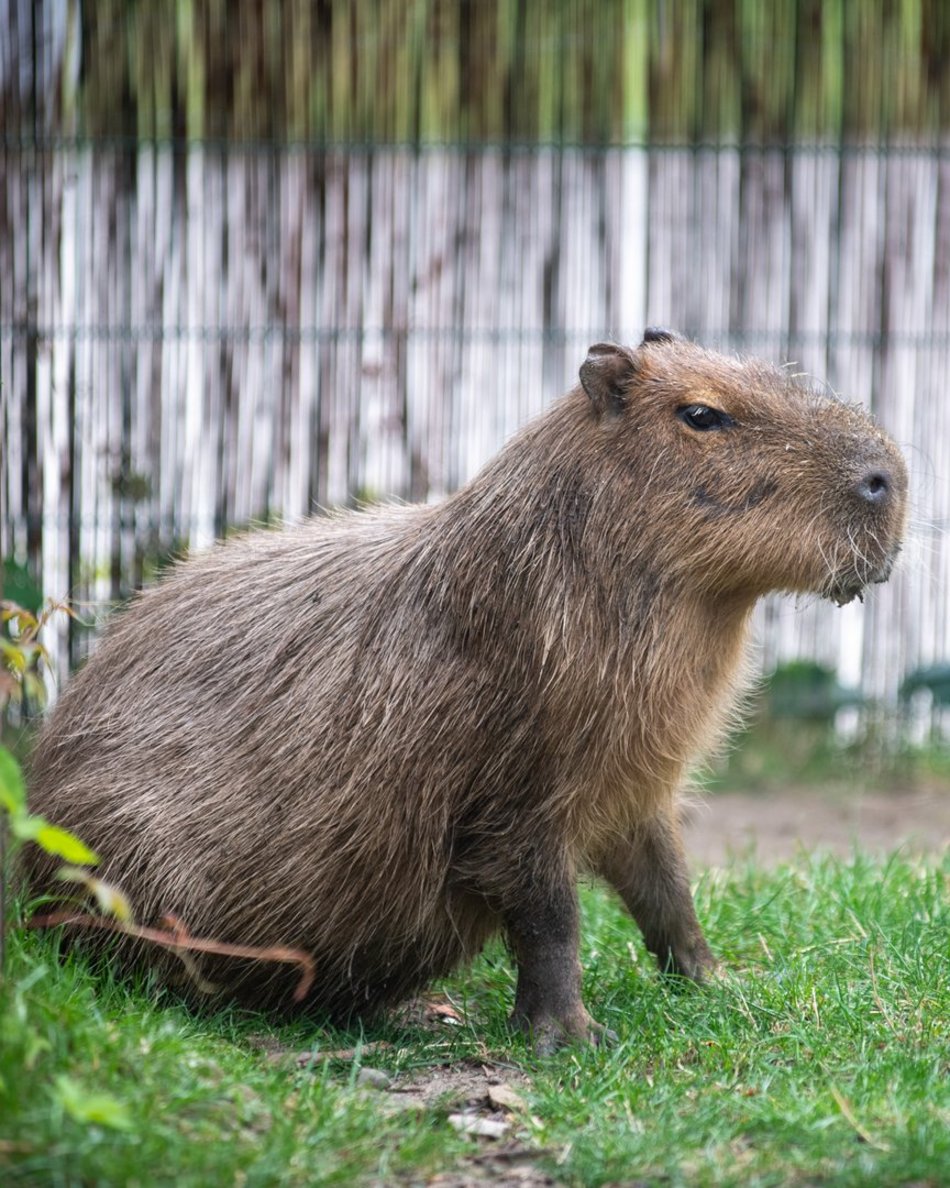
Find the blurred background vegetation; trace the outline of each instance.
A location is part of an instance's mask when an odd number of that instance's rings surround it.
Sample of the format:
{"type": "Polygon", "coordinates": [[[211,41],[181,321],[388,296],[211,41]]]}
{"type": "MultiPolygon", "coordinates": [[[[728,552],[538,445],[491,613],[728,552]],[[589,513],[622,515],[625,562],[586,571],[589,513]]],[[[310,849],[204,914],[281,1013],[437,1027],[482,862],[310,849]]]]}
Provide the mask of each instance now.
{"type": "Polygon", "coordinates": [[[941,0],[371,0],[106,0],[27,3],[3,0],[9,39],[35,55],[37,91],[9,79],[0,97],[0,119],[6,136],[23,132],[108,137],[412,143],[507,142],[602,145],[867,140],[941,134],[950,123],[950,8],[941,0]],[[44,64],[44,38],[61,22],[82,53],[44,64]]]}

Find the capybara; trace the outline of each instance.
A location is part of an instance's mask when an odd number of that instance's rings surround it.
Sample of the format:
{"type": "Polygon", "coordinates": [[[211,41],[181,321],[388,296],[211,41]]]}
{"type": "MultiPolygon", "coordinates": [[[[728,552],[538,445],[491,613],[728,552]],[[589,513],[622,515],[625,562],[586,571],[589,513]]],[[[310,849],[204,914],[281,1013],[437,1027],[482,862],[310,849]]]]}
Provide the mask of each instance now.
{"type": "MultiPolygon", "coordinates": [[[[378,506],[239,536],[186,560],[114,619],[96,651],[60,697],[38,742],[30,777],[33,808],[76,832],[103,857],[102,876],[125,889],[143,923],[172,912],[194,934],[234,943],[299,947],[313,955],[318,978],[305,1005],[338,1016],[360,1015],[400,999],[473,957],[493,934],[504,932],[518,971],[513,1018],[542,1048],[603,1034],[581,1002],[577,876],[599,875],[619,893],[663,969],[697,980],[714,965],[692,903],[677,819],[677,793],[690,767],[718,741],[743,686],[750,612],[768,591],[810,592],[844,603],[889,575],[905,527],[907,476],[901,453],[868,416],[780,368],[709,352],[666,330],[648,329],[638,348],[592,345],[575,389],[517,434],[471,483],[437,506],[378,506]]],[[[274,963],[201,957],[201,972],[241,1002],[274,1009],[290,1004],[291,977],[274,963]]]]}

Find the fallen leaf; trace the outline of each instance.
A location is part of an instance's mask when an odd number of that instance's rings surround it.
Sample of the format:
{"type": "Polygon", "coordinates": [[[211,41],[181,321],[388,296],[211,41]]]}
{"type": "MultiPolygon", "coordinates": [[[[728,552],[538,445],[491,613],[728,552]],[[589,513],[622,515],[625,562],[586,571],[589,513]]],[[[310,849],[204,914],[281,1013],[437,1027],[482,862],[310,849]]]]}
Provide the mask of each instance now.
{"type": "Polygon", "coordinates": [[[458,1011],[448,1003],[430,1001],[425,1003],[425,1019],[435,1022],[441,1022],[454,1025],[460,1025],[463,1021],[458,1011]]]}

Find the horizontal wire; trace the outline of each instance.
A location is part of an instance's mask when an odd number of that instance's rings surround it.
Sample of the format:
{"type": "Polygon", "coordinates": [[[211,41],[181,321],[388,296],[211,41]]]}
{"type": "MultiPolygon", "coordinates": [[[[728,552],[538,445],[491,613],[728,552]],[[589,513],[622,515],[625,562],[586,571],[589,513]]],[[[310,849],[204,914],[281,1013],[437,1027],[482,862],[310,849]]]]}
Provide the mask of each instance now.
{"type": "Polygon", "coordinates": [[[196,137],[120,134],[73,134],[0,131],[0,150],[25,153],[95,149],[130,152],[145,149],[169,149],[178,153],[202,150],[279,156],[298,153],[371,155],[391,151],[419,154],[442,152],[459,154],[496,153],[529,156],[535,153],[567,151],[595,156],[633,151],[664,154],[737,154],[741,156],[844,157],[950,159],[950,138],[931,136],[926,139],[811,141],[746,141],[712,140],[657,141],[634,139],[619,141],[589,142],[567,139],[470,139],[422,140],[307,137],[285,138],[214,136],[196,137]]]}
{"type": "MultiPolygon", "coordinates": [[[[440,339],[485,342],[522,342],[539,341],[558,344],[595,341],[619,332],[603,326],[584,328],[494,327],[460,326],[297,326],[281,323],[250,325],[180,325],[156,323],[116,323],[56,324],[0,321],[0,339],[71,340],[148,342],[159,341],[249,342],[276,339],[304,342],[359,342],[376,338],[415,337],[426,340],[440,339]]],[[[892,347],[911,347],[918,350],[950,350],[950,332],[857,330],[721,329],[685,326],[681,331],[688,337],[701,337],[707,343],[782,343],[833,347],[842,346],[863,347],[877,350],[892,347]]],[[[640,338],[643,327],[619,335],[624,342],[640,338]]]]}

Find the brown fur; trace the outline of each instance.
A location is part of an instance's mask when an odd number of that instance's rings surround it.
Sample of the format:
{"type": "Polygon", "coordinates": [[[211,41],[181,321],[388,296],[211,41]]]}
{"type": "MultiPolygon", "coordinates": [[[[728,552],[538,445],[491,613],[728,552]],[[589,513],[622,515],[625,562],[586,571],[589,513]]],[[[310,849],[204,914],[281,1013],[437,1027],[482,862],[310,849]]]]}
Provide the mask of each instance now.
{"type": "MultiPolygon", "coordinates": [[[[718,740],[741,685],[750,610],[768,590],[811,591],[844,601],[889,572],[905,523],[906,472],[899,451],[862,413],[771,367],[713,354],[664,332],[649,331],[636,351],[598,343],[581,369],[582,384],[517,435],[473,482],[439,506],[387,506],[244,535],[188,560],[115,620],[88,666],[73,678],[41,737],[31,774],[32,807],[77,832],[104,856],[103,875],[126,889],[145,922],[172,911],[195,933],[235,942],[299,946],[313,954],[319,976],[310,1004],[344,1016],[395,1001],[475,955],[490,935],[504,929],[520,970],[514,1017],[548,1046],[566,1036],[597,1036],[579,996],[576,878],[583,870],[604,876],[621,894],[662,966],[696,978],[713,963],[692,906],[676,815],[676,795],[688,766],[718,740]],[[683,421],[682,409],[695,404],[719,409],[735,423],[701,432],[683,421]]],[[[287,1004],[289,984],[270,966],[210,959],[202,970],[254,1006],[287,1004]]]]}

